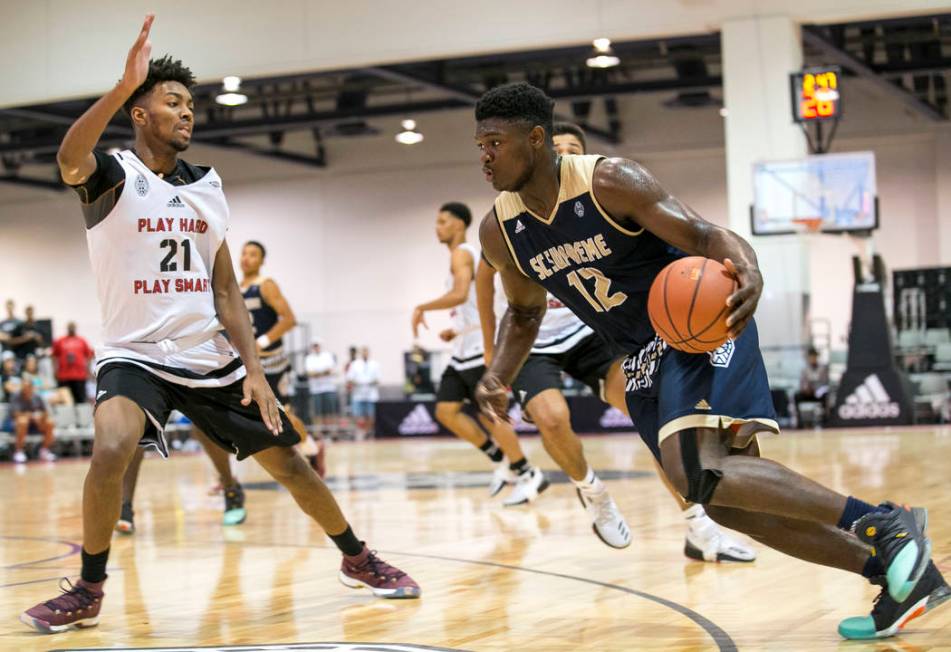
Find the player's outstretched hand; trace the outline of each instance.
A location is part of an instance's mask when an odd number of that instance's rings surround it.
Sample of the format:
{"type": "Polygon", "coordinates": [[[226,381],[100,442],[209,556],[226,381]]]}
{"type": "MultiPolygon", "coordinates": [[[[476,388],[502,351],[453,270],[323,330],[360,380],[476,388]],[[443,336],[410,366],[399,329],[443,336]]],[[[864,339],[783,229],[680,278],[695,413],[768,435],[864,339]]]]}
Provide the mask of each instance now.
{"type": "Polygon", "coordinates": [[[508,414],[509,397],[507,388],[496,375],[490,372],[486,372],[476,386],[475,395],[479,409],[494,423],[506,422],[510,421],[508,414]]]}
{"type": "Polygon", "coordinates": [[[754,315],[763,287],[762,277],[757,267],[742,264],[738,265],[728,258],[723,261],[726,269],[737,281],[738,289],[727,298],[727,306],[731,309],[727,321],[730,337],[736,339],[754,315]]]}
{"type": "Polygon", "coordinates": [[[259,407],[262,419],[269,430],[277,437],[283,430],[283,424],[280,414],[280,408],[278,402],[262,373],[249,374],[245,378],[243,384],[243,394],[242,405],[249,406],[253,400],[259,407]]]}
{"type": "Polygon", "coordinates": [[[123,76],[122,83],[131,90],[138,88],[145,80],[148,74],[151,51],[152,46],[148,36],[154,19],[154,14],[149,13],[146,16],[139,35],[128,53],[123,76]]]}
{"type": "Polygon", "coordinates": [[[425,320],[425,311],[417,307],[413,310],[412,321],[413,338],[418,338],[419,334],[419,326],[421,325],[428,330],[428,325],[425,320]]]}

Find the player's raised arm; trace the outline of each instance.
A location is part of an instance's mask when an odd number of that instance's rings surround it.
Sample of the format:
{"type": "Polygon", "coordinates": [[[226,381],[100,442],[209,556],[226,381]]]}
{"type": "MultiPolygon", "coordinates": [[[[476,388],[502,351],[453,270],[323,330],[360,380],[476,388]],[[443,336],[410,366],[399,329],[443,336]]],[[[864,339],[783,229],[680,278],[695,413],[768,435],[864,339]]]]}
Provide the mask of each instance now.
{"type": "Polygon", "coordinates": [[[496,316],[494,308],[495,298],[495,287],[494,283],[495,269],[483,258],[478,263],[475,280],[477,305],[483,339],[485,364],[490,366],[494,353],[494,346],[496,330],[496,316]]]}
{"type": "Polygon", "coordinates": [[[235,276],[229,248],[226,241],[222,243],[215,257],[212,279],[215,306],[219,320],[226,330],[232,343],[242,360],[247,370],[244,386],[245,397],[242,402],[245,406],[253,399],[259,406],[264,423],[275,435],[281,433],[283,429],[277,401],[265,378],[258,354],[249,314],[235,276]]]}
{"type": "Polygon", "coordinates": [[[500,274],[508,302],[508,308],[501,321],[497,343],[492,362],[476,389],[476,397],[480,407],[490,418],[497,420],[507,419],[508,398],[507,390],[530,352],[547,308],[547,294],[544,288],[525,277],[515,266],[503,240],[501,228],[492,210],[483,220],[480,229],[483,252],[489,262],[500,274]]]}
{"type": "Polygon", "coordinates": [[[738,281],[738,290],[728,298],[727,304],[732,308],[727,320],[731,337],[737,337],[753,316],[763,287],[755,253],[749,243],[733,232],[706,221],[690,208],[667,192],[650,172],[635,162],[626,159],[612,158],[600,162],[593,176],[593,191],[600,205],[613,217],[643,227],[666,242],[691,255],[698,255],[721,261],[738,281]]]}
{"type": "Polygon", "coordinates": [[[93,154],[93,150],[114,115],[145,80],[148,74],[151,48],[149,34],[154,18],[154,14],[147,14],[139,34],[128,54],[123,75],[118,84],[95,103],[73,123],[64,138],[57,153],[57,160],[63,180],[69,185],[78,185],[84,183],[90,175],[96,171],[96,160],[93,154]]]}

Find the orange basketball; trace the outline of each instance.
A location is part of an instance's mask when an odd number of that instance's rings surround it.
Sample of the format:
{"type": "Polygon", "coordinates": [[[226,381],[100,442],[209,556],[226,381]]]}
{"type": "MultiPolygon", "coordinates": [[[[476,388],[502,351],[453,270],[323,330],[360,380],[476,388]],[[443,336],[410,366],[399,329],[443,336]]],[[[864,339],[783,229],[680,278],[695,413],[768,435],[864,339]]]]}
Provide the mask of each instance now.
{"type": "Polygon", "coordinates": [[[648,311],[651,323],[657,334],[673,348],[690,353],[701,353],[715,350],[728,339],[727,317],[730,312],[725,301],[737,288],[736,281],[719,262],[699,256],[681,258],[671,263],[658,274],[651,287],[648,300],[648,311]]]}

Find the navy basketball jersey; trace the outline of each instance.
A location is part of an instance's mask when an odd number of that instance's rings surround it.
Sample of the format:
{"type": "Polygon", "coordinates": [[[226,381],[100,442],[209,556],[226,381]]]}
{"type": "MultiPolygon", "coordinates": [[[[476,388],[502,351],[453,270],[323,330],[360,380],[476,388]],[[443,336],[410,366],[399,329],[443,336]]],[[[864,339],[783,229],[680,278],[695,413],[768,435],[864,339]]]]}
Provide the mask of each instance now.
{"type": "Polygon", "coordinates": [[[560,185],[558,203],[551,216],[539,216],[529,211],[517,193],[502,192],[495,201],[495,212],[511,254],[522,273],[543,286],[593,329],[620,355],[635,352],[655,337],[647,312],[648,292],[655,277],[667,264],[684,254],[644,229],[631,230],[618,223],[599,206],[592,191],[592,180],[595,168],[603,157],[592,155],[578,156],[566,155],[559,162],[560,185]]]}
{"type": "MultiPolygon", "coordinates": [[[[278,314],[264,299],[261,293],[261,284],[267,280],[262,278],[242,291],[246,306],[251,316],[255,338],[268,333],[278,321],[278,314]]],[[[271,352],[279,350],[282,346],[282,338],[270,344],[264,351],[271,352]]]]}

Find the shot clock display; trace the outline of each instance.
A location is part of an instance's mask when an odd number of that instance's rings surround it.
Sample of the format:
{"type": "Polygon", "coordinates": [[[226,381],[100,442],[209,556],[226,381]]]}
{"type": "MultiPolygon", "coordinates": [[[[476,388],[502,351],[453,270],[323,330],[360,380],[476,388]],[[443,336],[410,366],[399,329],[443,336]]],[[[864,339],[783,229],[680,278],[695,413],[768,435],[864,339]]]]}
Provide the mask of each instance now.
{"type": "Polygon", "coordinates": [[[842,114],[840,91],[841,68],[831,66],[805,69],[790,75],[791,85],[792,112],[794,121],[801,123],[808,123],[838,119],[842,114]]]}

